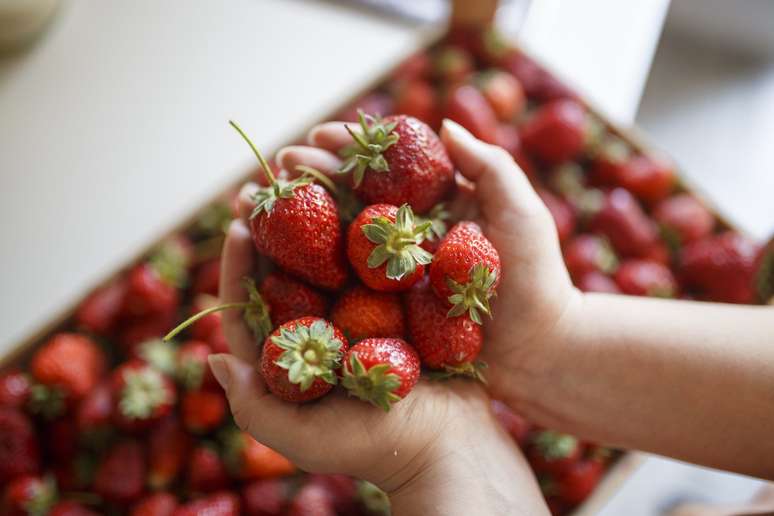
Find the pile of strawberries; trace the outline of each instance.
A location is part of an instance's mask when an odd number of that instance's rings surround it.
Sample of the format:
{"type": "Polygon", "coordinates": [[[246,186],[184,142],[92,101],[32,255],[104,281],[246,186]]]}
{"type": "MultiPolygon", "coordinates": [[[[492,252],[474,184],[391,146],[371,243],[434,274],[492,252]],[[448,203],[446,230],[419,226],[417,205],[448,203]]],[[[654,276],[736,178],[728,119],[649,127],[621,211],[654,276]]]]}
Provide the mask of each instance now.
{"type": "MultiPolygon", "coordinates": [[[[481,139],[507,148],[529,177],[554,216],[569,272],[582,290],[743,303],[768,302],[774,292],[774,253],[720,223],[700,200],[681,188],[671,162],[640,152],[609,129],[580,102],[576,94],[490,31],[453,30],[441,44],[408,58],[384,83],[334,118],[352,121],[352,144],[342,154],[352,181],[335,185],[312,169],[281,172],[260,157],[259,188],[250,225],[258,252],[274,265],[266,276],[245,280],[249,300],[238,306],[262,347],[261,373],[272,393],[286,401],[307,402],[339,388],[386,411],[409,393],[423,369],[444,375],[478,376],[482,331],[501,274],[498,253],[472,221],[450,221],[442,205],[455,189],[454,169],[435,132],[444,116],[459,122],[481,139]]],[[[223,229],[235,210],[233,196],[208,207],[192,226],[163,242],[143,260],[85,298],[66,326],[40,344],[22,368],[9,368],[0,375],[0,480],[3,514],[66,515],[117,514],[180,515],[383,514],[388,510],[384,495],[372,485],[339,475],[308,475],[234,426],[223,393],[206,365],[209,353],[227,351],[217,297],[223,229]],[[181,318],[204,311],[174,341],[161,340],[181,318]]],[[[547,429],[536,428],[498,402],[493,402],[494,413],[529,457],[554,514],[564,514],[587,498],[614,457],[608,450],[547,429]]]]}

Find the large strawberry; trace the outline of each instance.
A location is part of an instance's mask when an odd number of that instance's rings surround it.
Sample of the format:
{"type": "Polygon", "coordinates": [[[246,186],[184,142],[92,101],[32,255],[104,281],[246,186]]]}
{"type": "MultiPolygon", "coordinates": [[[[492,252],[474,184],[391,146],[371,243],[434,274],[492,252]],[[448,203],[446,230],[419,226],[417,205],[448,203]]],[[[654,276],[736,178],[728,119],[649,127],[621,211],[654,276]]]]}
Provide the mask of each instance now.
{"type": "Polygon", "coordinates": [[[653,261],[637,259],[623,261],[615,274],[615,280],[623,293],[631,295],[669,298],[676,297],[678,290],[677,282],[669,268],[662,264],[653,261]]]}
{"type": "Polygon", "coordinates": [[[103,352],[95,342],[88,337],[72,333],[58,333],[51,337],[34,355],[31,364],[31,371],[35,379],[45,386],[58,389],[71,399],[76,400],[80,399],[93,389],[102,376],[105,370],[105,357],[103,352]]]}
{"type": "Polygon", "coordinates": [[[143,361],[135,359],[126,362],[113,371],[111,378],[111,383],[115,407],[113,413],[114,422],[118,427],[128,431],[137,431],[147,429],[171,412],[176,400],[176,392],[174,384],[167,376],[143,361]]]}
{"type": "Polygon", "coordinates": [[[135,441],[130,440],[117,443],[109,450],[97,469],[94,480],[93,490],[107,501],[121,504],[135,501],[142,495],[145,484],[146,466],[145,451],[142,445],[135,441]]]}
{"type": "Polygon", "coordinates": [[[269,186],[259,188],[254,196],[255,208],[250,217],[250,226],[254,242],[258,252],[268,257],[285,270],[320,288],[339,289],[347,279],[347,272],[343,254],[343,244],[338,211],[334,200],[325,188],[313,182],[313,178],[306,175],[290,182],[275,178],[268,163],[239,126],[230,122],[251,147],[259,161],[269,182],[269,186]]]}
{"type": "Polygon", "coordinates": [[[478,138],[489,143],[497,143],[499,123],[496,113],[482,93],[474,86],[467,84],[456,87],[448,94],[445,107],[445,117],[458,123],[467,129],[478,138]]]}
{"type": "Polygon", "coordinates": [[[626,257],[645,257],[657,243],[658,235],[655,225],[646,215],[637,201],[626,189],[616,188],[608,192],[603,192],[596,206],[591,207],[592,214],[589,223],[590,229],[607,237],[616,251],[626,257]]]}
{"type": "Polygon", "coordinates": [[[242,480],[248,480],[264,479],[288,476],[295,472],[295,467],[287,458],[268,447],[256,441],[252,436],[240,430],[232,430],[223,433],[224,447],[224,461],[233,477],[242,480]]]}
{"type": "Polygon", "coordinates": [[[268,388],[273,394],[286,401],[301,402],[318,398],[328,393],[337,382],[336,372],[340,369],[342,356],[348,347],[348,341],[339,329],[323,319],[316,317],[303,317],[282,325],[265,340],[261,361],[261,372],[268,388]]]}
{"type": "Polygon", "coordinates": [[[8,407],[0,407],[0,485],[19,475],[36,473],[40,465],[40,449],[33,425],[29,418],[22,412],[16,409],[8,407]]]}
{"type": "Polygon", "coordinates": [[[674,168],[666,159],[637,154],[630,158],[622,169],[618,184],[628,190],[639,199],[650,205],[667,197],[675,187],[676,179],[674,168]]]}
{"type": "Polygon", "coordinates": [[[415,118],[401,115],[380,120],[361,113],[360,119],[361,133],[349,129],[355,143],[341,151],[346,160],[342,172],[353,171],[353,180],[356,192],[366,204],[384,203],[398,206],[407,203],[418,213],[425,213],[441,200],[454,185],[454,170],[448,155],[440,140],[430,127],[415,118]]]}
{"type": "Polygon", "coordinates": [[[366,286],[374,290],[390,292],[406,290],[424,275],[424,266],[432,261],[432,256],[420,246],[426,231],[431,225],[430,220],[416,225],[411,207],[405,204],[399,208],[388,204],[377,204],[366,207],[355,219],[349,227],[347,242],[347,256],[356,273],[366,286]]]}
{"type": "Polygon", "coordinates": [[[334,325],[340,329],[352,343],[368,337],[402,337],[405,332],[405,327],[402,303],[399,297],[395,294],[373,291],[359,284],[341,295],[332,309],[330,318],[334,325]]]}
{"type": "Polygon", "coordinates": [[[204,498],[200,498],[189,502],[179,507],[174,511],[172,516],[238,516],[240,513],[240,502],[239,498],[236,494],[229,491],[224,491],[212,494],[204,498]]]}
{"type": "Polygon", "coordinates": [[[15,479],[5,487],[1,510],[3,516],[10,516],[47,515],[56,499],[56,484],[50,479],[45,479],[35,476],[26,475],[15,479]]]}
{"type": "Polygon", "coordinates": [[[674,247],[703,238],[711,233],[715,225],[715,218],[699,199],[687,193],[682,193],[664,200],[654,207],[653,217],[660,226],[664,238],[674,247]]]}
{"type": "Polygon", "coordinates": [[[166,488],[174,482],[182,471],[191,448],[191,437],[187,434],[176,416],[170,415],[164,419],[151,431],[148,441],[149,450],[148,459],[148,485],[155,490],[166,488]]]}
{"type": "Polygon", "coordinates": [[[566,266],[573,279],[577,280],[589,272],[596,271],[608,274],[613,272],[618,267],[618,259],[610,245],[605,238],[591,234],[581,234],[574,237],[564,245],[563,253],[566,266]]]}
{"type": "Polygon", "coordinates": [[[393,403],[398,402],[407,395],[418,381],[420,373],[420,360],[415,350],[407,342],[397,338],[367,338],[352,346],[344,356],[342,384],[352,395],[388,411],[393,403]]]}
{"type": "Polygon", "coordinates": [[[572,100],[564,99],[548,103],[537,109],[521,128],[521,135],[523,144],[528,151],[549,164],[558,164],[575,159],[582,153],[587,142],[589,122],[586,110],[578,103],[572,100]]]}
{"type": "Polygon", "coordinates": [[[433,289],[440,298],[447,301],[452,307],[449,311],[449,317],[455,317],[467,313],[474,322],[482,324],[481,312],[491,316],[489,300],[494,294],[500,280],[501,270],[499,254],[491,243],[483,234],[480,227],[473,222],[463,221],[454,226],[444,238],[435,254],[430,269],[430,279],[433,289]]]}
{"type": "Polygon", "coordinates": [[[275,328],[289,321],[305,316],[324,316],[326,311],[326,300],[324,296],[309,286],[280,271],[274,271],[266,276],[261,282],[258,289],[268,308],[271,321],[275,328]]]}

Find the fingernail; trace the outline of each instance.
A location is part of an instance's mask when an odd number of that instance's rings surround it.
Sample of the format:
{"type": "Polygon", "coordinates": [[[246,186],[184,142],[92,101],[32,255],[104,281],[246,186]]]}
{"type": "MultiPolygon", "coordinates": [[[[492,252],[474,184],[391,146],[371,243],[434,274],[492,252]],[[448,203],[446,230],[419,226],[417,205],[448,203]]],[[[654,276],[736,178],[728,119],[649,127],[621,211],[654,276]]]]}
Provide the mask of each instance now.
{"type": "Polygon", "coordinates": [[[227,363],[223,354],[215,354],[208,356],[208,361],[213,374],[220,385],[225,391],[228,387],[231,374],[227,363]]]}
{"type": "Polygon", "coordinates": [[[275,156],[275,160],[282,168],[284,160],[284,159],[290,149],[290,147],[284,147],[278,151],[275,156]]]}
{"type": "Polygon", "coordinates": [[[459,124],[450,119],[445,118],[442,123],[442,128],[455,138],[466,139],[472,139],[472,134],[459,124]]]}

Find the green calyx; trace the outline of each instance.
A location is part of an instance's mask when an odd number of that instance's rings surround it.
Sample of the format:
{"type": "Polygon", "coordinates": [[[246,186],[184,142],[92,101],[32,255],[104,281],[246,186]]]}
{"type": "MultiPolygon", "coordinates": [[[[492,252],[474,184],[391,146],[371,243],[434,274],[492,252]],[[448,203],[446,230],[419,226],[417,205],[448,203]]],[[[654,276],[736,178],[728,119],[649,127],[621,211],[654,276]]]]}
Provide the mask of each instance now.
{"type": "Polygon", "coordinates": [[[34,492],[28,501],[23,504],[24,509],[29,516],[46,516],[49,512],[52,506],[56,503],[57,495],[56,483],[52,477],[46,477],[41,484],[35,487],[34,492]]]}
{"type": "Polygon", "coordinates": [[[174,343],[160,339],[153,339],[148,341],[141,343],[139,347],[139,353],[140,357],[156,369],[166,374],[172,374],[175,370],[176,366],[177,350],[174,343]]]}
{"type": "Polygon", "coordinates": [[[150,367],[145,367],[141,369],[125,371],[123,375],[124,385],[119,403],[119,407],[122,414],[129,419],[147,419],[152,415],[156,408],[166,403],[171,402],[170,395],[166,387],[161,373],[150,367]]]}
{"type": "Polygon", "coordinates": [[[433,380],[445,380],[459,377],[470,378],[480,382],[486,386],[487,382],[482,372],[489,366],[484,362],[479,360],[474,362],[467,362],[453,366],[447,365],[441,370],[435,370],[431,371],[426,375],[433,380]]]}
{"type": "Polygon", "coordinates": [[[383,409],[386,413],[390,410],[391,404],[401,400],[394,392],[401,387],[401,380],[399,376],[389,372],[390,364],[379,364],[366,369],[362,361],[358,358],[357,353],[351,353],[348,367],[344,367],[343,372],[342,385],[348,390],[349,394],[383,409]]]}
{"type": "Polygon", "coordinates": [[[371,514],[383,516],[388,516],[390,513],[390,503],[388,495],[377,486],[367,481],[359,480],[357,487],[357,493],[358,497],[371,514]]]}
{"type": "Polygon", "coordinates": [[[489,300],[495,293],[493,288],[497,280],[497,271],[489,269],[486,265],[478,263],[469,272],[469,282],[463,285],[447,277],[447,284],[453,293],[447,299],[453,305],[446,316],[451,317],[457,317],[467,312],[472,320],[478,324],[483,324],[481,313],[492,316],[489,300]]]}
{"type": "Polygon", "coordinates": [[[570,435],[554,431],[543,431],[534,438],[534,443],[541,455],[549,460],[557,460],[569,457],[574,453],[578,445],[577,439],[570,435]]]}
{"type": "Polygon", "coordinates": [[[367,169],[377,172],[388,172],[390,168],[382,153],[399,140],[399,135],[394,132],[397,122],[383,123],[381,118],[368,115],[359,109],[359,122],[362,133],[352,130],[349,126],[345,126],[355,142],[344,148],[340,153],[345,160],[340,172],[345,173],[352,171],[355,188],[359,187],[367,169]]]}
{"type": "Polygon", "coordinates": [[[47,420],[54,419],[64,413],[65,409],[65,393],[59,388],[42,384],[34,384],[31,387],[27,405],[30,412],[40,416],[47,420]]]}
{"type": "Polygon", "coordinates": [[[420,224],[416,224],[411,207],[405,204],[398,209],[395,223],[383,216],[373,218],[371,223],[363,225],[361,229],[368,240],[377,245],[369,255],[367,263],[369,268],[377,268],[387,262],[386,274],[389,279],[399,280],[415,271],[418,264],[425,265],[432,261],[432,254],[421,248],[419,244],[423,241],[426,231],[432,226],[432,222],[426,221],[420,224]]]}
{"type": "Polygon", "coordinates": [[[255,206],[250,216],[250,220],[263,212],[270,213],[277,201],[281,199],[290,199],[296,196],[294,192],[296,188],[313,183],[313,178],[309,176],[303,176],[294,180],[290,181],[279,179],[272,184],[266,187],[259,188],[252,198],[255,203],[255,206]]]}
{"type": "Polygon", "coordinates": [[[423,235],[423,240],[434,241],[440,241],[445,235],[447,231],[447,226],[445,221],[450,218],[450,213],[445,210],[445,205],[442,203],[433,207],[429,213],[425,216],[415,215],[415,223],[418,225],[422,225],[428,222],[430,223],[423,235]]]}
{"type": "Polygon", "coordinates": [[[617,268],[619,264],[618,258],[613,248],[608,239],[600,236],[602,244],[596,258],[596,263],[601,271],[607,274],[613,273],[617,268]]]}
{"type": "Polygon", "coordinates": [[[187,282],[188,274],[189,257],[187,252],[183,248],[181,243],[173,239],[171,239],[158,247],[149,258],[148,262],[150,266],[163,281],[168,284],[179,288],[184,287],[187,282]]]}
{"type": "Polygon", "coordinates": [[[315,321],[309,326],[297,325],[293,330],[282,328],[279,335],[271,337],[272,342],[285,351],[275,363],[280,367],[287,370],[290,383],[297,384],[302,392],[307,390],[318,377],[329,384],[336,385],[337,379],[335,371],[340,367],[342,354],[341,349],[343,345],[342,341],[335,337],[333,326],[321,319],[315,321]]]}

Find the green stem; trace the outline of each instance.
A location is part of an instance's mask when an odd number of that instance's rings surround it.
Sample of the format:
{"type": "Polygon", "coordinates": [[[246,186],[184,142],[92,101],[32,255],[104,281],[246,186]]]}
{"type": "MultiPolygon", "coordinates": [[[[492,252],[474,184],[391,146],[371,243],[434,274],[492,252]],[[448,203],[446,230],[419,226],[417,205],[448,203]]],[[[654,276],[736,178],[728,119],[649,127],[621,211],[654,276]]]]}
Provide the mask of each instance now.
{"type": "Polygon", "coordinates": [[[276,179],[267,161],[249,138],[237,123],[232,120],[229,120],[229,124],[239,133],[252,149],[265,173],[270,184],[275,186],[276,182],[276,179]]]}
{"type": "Polygon", "coordinates": [[[191,325],[204,317],[213,313],[230,309],[241,308],[243,309],[249,306],[249,302],[236,302],[232,303],[228,303],[215,306],[206,309],[199,312],[180,324],[163,337],[163,341],[169,341],[182,331],[191,325]]]}
{"type": "Polygon", "coordinates": [[[296,165],[296,171],[309,175],[323,184],[334,196],[338,197],[338,191],[335,185],[332,180],[320,171],[314,168],[304,165],[296,165]]]}

